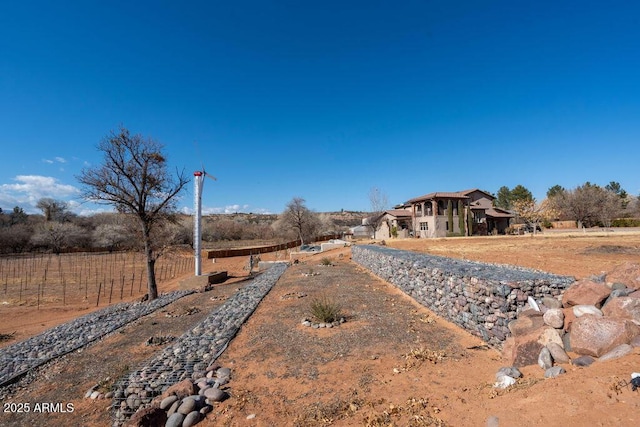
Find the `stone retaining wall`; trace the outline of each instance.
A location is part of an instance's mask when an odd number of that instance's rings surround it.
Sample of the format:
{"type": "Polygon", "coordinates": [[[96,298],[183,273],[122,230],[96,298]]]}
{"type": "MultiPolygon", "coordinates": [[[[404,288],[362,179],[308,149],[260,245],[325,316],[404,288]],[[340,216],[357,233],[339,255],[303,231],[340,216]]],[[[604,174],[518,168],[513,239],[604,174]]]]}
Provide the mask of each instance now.
{"type": "Polygon", "coordinates": [[[397,287],[423,305],[442,317],[457,324],[496,348],[500,346],[509,334],[508,323],[517,318],[517,313],[521,311],[530,296],[538,301],[545,296],[558,296],[576,280],[572,277],[562,276],[514,266],[474,262],[393,249],[380,246],[366,245],[352,247],[352,259],[381,278],[397,287]]]}

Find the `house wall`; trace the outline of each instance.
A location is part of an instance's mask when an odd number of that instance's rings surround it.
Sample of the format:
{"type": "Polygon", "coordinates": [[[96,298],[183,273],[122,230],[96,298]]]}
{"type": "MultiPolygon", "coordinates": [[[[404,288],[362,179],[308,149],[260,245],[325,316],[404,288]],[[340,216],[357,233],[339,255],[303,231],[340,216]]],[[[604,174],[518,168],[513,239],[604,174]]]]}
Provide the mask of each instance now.
{"type": "MultiPolygon", "coordinates": [[[[422,238],[447,237],[448,234],[447,227],[448,216],[445,208],[442,215],[432,216],[416,216],[415,219],[414,230],[416,230],[416,235],[422,238]],[[428,230],[420,230],[420,222],[428,222],[428,230]]],[[[459,223],[459,219],[458,215],[453,215],[453,219],[454,233],[460,233],[464,234],[466,230],[460,230],[459,223]]],[[[457,213],[457,209],[453,211],[457,213]]]]}
{"type": "Polygon", "coordinates": [[[576,279],[572,277],[555,275],[525,268],[460,260],[370,245],[352,246],[352,259],[356,262],[384,280],[394,285],[418,302],[442,317],[455,323],[495,347],[500,347],[509,334],[508,323],[517,318],[518,312],[522,310],[529,296],[539,301],[544,296],[559,297],[576,279]]]}

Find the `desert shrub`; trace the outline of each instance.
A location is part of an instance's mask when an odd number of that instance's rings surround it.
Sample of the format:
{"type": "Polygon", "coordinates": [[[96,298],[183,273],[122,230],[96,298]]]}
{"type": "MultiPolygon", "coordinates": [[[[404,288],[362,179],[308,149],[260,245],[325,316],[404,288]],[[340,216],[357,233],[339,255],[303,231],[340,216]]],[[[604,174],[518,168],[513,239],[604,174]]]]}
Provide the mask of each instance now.
{"type": "Polygon", "coordinates": [[[326,257],[321,259],[321,265],[326,266],[331,266],[333,265],[332,260],[326,257]]]}
{"type": "Polygon", "coordinates": [[[640,219],[634,218],[617,218],[619,219],[614,219],[611,224],[612,227],[640,227],[640,219]]]}
{"type": "Polygon", "coordinates": [[[325,296],[322,296],[311,301],[309,311],[311,316],[320,322],[329,323],[340,320],[342,307],[333,300],[325,296]]]}

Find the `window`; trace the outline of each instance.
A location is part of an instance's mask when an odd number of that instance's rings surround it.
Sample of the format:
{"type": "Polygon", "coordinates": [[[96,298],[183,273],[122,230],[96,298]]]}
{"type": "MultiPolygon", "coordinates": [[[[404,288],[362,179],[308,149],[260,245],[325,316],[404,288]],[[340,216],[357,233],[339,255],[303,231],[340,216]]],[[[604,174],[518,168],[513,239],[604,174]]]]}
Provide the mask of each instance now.
{"type": "Polygon", "coordinates": [[[423,231],[427,231],[428,229],[428,223],[426,222],[420,222],[420,230],[423,231]]]}

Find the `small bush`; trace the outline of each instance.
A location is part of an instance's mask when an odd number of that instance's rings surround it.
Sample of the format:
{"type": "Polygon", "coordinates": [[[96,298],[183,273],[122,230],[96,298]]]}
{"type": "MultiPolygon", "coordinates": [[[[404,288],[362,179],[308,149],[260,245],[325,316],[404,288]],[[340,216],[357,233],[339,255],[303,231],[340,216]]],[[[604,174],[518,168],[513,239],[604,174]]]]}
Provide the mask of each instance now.
{"type": "Polygon", "coordinates": [[[640,219],[634,218],[617,218],[619,219],[614,219],[611,224],[612,227],[640,227],[640,219]]]}
{"type": "Polygon", "coordinates": [[[321,263],[321,265],[326,266],[332,266],[333,264],[331,260],[331,259],[324,257],[326,258],[322,258],[321,263]]]}
{"type": "Polygon", "coordinates": [[[341,306],[336,302],[324,296],[323,297],[317,298],[312,301],[310,305],[310,315],[319,322],[327,323],[331,323],[340,319],[341,315],[341,306]]]}

